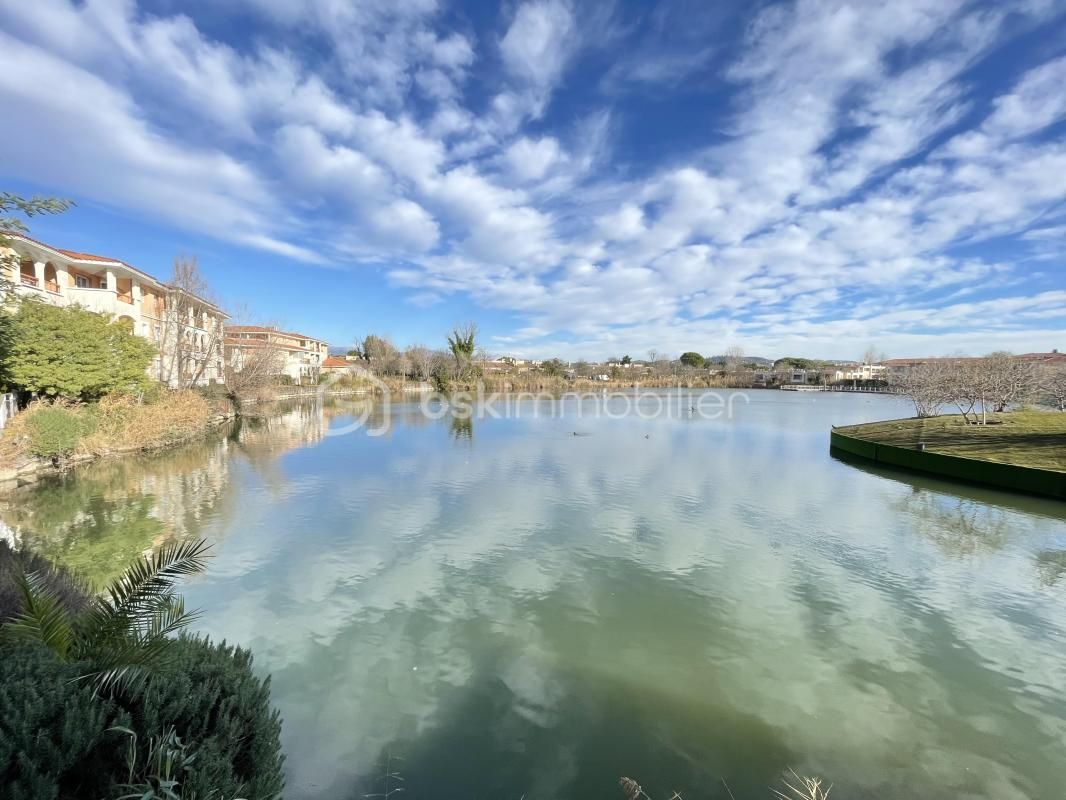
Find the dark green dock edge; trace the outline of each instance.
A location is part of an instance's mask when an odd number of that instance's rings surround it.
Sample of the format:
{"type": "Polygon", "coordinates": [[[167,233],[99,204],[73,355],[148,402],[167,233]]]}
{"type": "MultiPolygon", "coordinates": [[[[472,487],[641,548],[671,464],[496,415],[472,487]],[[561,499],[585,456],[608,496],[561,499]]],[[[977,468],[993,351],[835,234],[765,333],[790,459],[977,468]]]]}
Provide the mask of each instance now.
{"type": "Polygon", "coordinates": [[[834,429],[830,438],[831,452],[845,454],[885,465],[1006,490],[1066,500],[1066,472],[1061,472],[948,455],[883,444],[851,436],[834,429]]]}

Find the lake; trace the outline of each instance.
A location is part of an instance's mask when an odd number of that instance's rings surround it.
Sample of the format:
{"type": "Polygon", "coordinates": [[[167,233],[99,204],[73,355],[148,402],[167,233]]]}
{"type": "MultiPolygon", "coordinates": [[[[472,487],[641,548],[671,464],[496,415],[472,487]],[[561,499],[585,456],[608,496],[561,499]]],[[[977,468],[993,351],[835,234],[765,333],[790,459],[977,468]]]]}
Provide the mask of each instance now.
{"type": "Polygon", "coordinates": [[[833,782],[833,798],[1062,798],[1066,776],[1066,505],[838,462],[828,454],[829,426],[908,416],[909,406],[891,396],[770,391],[724,394],[732,414],[695,413],[696,394],[649,391],[642,402],[668,408],[657,416],[615,397],[592,411],[530,400],[515,402],[508,416],[465,419],[411,402],[368,409],[377,436],[343,432],[366,413],[359,404],[297,406],[213,440],[156,456],[96,463],[0,504],[1,532],[102,582],[119,573],[128,560],[171,537],[204,536],[214,543],[210,568],[185,586],[186,602],[203,610],[199,631],[250,647],[283,716],[289,799],[332,800],[403,790],[407,798],[620,798],[619,777],[634,777],[653,798],[768,798],[791,768],[833,782]]]}

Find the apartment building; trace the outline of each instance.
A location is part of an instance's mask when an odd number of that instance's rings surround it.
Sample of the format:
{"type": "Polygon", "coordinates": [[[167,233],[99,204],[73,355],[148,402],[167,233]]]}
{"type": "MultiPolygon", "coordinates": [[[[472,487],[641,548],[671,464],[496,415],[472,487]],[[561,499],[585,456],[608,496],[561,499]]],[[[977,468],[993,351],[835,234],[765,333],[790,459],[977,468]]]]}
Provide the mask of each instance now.
{"type": "Polygon", "coordinates": [[[226,357],[236,371],[240,371],[256,363],[259,369],[266,358],[270,363],[270,373],[288,376],[295,385],[317,384],[328,355],[328,343],[301,333],[283,331],[274,326],[226,325],[225,330],[225,345],[226,357]]]}
{"type": "Polygon", "coordinates": [[[148,339],[156,346],[157,355],[150,369],[151,376],[171,386],[205,385],[224,382],[223,328],[227,315],[217,306],[203,298],[182,291],[118,259],[59,248],[16,233],[7,233],[10,247],[4,249],[7,261],[0,267],[13,284],[17,295],[59,306],[76,305],[129,323],[134,333],[148,339]]]}

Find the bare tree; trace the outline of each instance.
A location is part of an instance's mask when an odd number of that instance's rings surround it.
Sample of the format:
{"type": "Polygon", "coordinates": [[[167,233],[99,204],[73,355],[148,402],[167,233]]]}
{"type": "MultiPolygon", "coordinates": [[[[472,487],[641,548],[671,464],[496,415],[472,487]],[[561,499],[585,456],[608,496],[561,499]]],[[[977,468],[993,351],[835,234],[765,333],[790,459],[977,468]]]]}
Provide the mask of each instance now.
{"type": "Polygon", "coordinates": [[[886,356],[885,353],[877,349],[874,345],[870,345],[866,350],[863,357],[863,364],[870,365],[877,364],[886,360],[886,356]]]}
{"type": "Polygon", "coordinates": [[[1004,411],[1012,404],[1023,400],[1032,394],[1036,384],[1035,370],[1032,364],[1002,351],[982,358],[947,358],[934,360],[911,370],[902,378],[895,382],[915,403],[919,416],[932,416],[942,405],[953,403],[967,422],[980,425],[987,424],[989,411],[998,412],[1004,411]]]}
{"type": "Polygon", "coordinates": [[[373,334],[368,334],[364,339],[361,346],[362,357],[369,363],[371,370],[380,374],[386,374],[395,368],[397,349],[393,343],[386,337],[373,334]]]}
{"type": "Polygon", "coordinates": [[[947,365],[940,362],[930,362],[909,369],[890,378],[890,385],[894,386],[913,402],[917,417],[934,417],[939,415],[943,406],[952,401],[947,365]]]}
{"type": "Polygon", "coordinates": [[[1016,357],[1008,352],[996,352],[980,360],[982,404],[982,425],[987,421],[987,406],[996,412],[1005,412],[1011,404],[1023,401],[1031,396],[1036,386],[1036,369],[1033,363],[1016,357]]]}
{"type": "MultiPolygon", "coordinates": [[[[252,394],[277,382],[279,376],[283,373],[287,356],[275,337],[268,335],[266,337],[243,341],[226,341],[224,348],[225,384],[232,398],[252,394]]],[[[251,324],[252,316],[246,308],[239,308],[232,317],[241,325],[251,324]]],[[[261,325],[268,328],[273,326],[261,325]]]]}
{"type": "Polygon", "coordinates": [[[216,375],[220,380],[223,367],[223,313],[210,299],[210,288],[200,271],[195,257],[178,256],[174,261],[171,279],[167,286],[159,341],[160,365],[159,377],[162,382],[176,388],[188,388],[200,384],[207,375],[216,375]]]}
{"type": "Polygon", "coordinates": [[[1055,365],[1043,365],[1039,373],[1037,384],[1041,393],[1048,402],[1060,411],[1066,412],[1066,364],[1057,364],[1055,365]]]}
{"type": "Polygon", "coordinates": [[[983,410],[985,406],[984,393],[984,373],[978,361],[967,358],[948,361],[940,361],[926,366],[940,383],[941,390],[947,402],[954,403],[966,421],[976,424],[981,421],[978,410],[983,410]]]}
{"type": "Polygon", "coordinates": [[[731,372],[736,372],[743,365],[744,357],[744,351],[742,347],[738,345],[731,345],[726,349],[725,356],[725,365],[727,370],[731,372]]]}
{"type": "Polygon", "coordinates": [[[406,353],[406,357],[410,367],[412,378],[421,381],[427,381],[431,378],[434,354],[428,347],[421,345],[415,345],[407,348],[406,353]]]}

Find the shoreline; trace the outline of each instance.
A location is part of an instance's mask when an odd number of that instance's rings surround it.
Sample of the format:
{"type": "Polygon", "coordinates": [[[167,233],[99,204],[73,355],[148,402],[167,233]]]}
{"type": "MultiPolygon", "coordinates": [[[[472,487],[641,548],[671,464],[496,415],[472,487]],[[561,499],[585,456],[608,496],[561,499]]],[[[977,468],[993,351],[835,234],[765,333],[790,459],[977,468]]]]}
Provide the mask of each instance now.
{"type": "Polygon", "coordinates": [[[1009,412],[990,425],[963,424],[958,416],[901,419],[832,428],[830,435],[830,454],[845,461],[854,460],[1005,491],[1066,500],[1066,469],[1042,452],[1041,448],[1066,452],[1066,414],[1052,411],[1009,412]]]}

